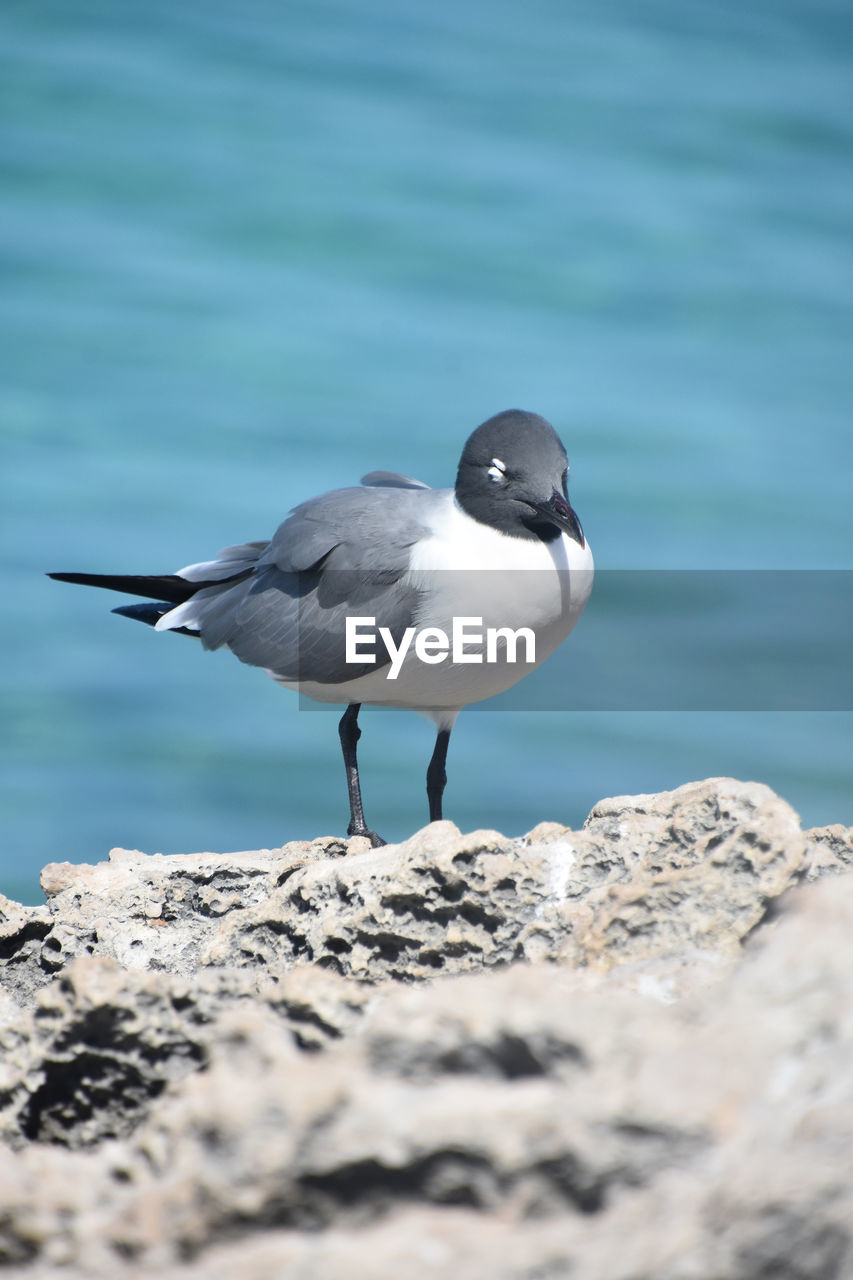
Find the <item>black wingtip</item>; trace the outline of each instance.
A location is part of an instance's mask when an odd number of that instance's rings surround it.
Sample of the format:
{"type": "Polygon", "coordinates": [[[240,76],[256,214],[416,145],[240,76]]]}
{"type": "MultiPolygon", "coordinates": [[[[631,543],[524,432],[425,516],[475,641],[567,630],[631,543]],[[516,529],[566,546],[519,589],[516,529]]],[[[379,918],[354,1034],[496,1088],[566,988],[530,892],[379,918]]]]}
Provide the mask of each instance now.
{"type": "Polygon", "coordinates": [[[46,575],[55,580],[82,585],[86,585],[178,604],[182,603],[191,597],[204,583],[190,582],[177,575],[120,575],[71,572],[51,572],[46,575]]]}
{"type": "Polygon", "coordinates": [[[154,627],[161,617],[173,607],[166,602],[143,602],[138,604],[116,607],[110,612],[136,620],[154,627]]]}
{"type": "MultiPolygon", "coordinates": [[[[175,606],[166,602],[142,602],[134,605],[123,606],[114,608],[111,612],[142,622],[149,626],[154,627],[161,618],[175,606]]],[[[184,627],[170,628],[171,632],[188,636],[198,639],[200,632],[184,627]]]]}

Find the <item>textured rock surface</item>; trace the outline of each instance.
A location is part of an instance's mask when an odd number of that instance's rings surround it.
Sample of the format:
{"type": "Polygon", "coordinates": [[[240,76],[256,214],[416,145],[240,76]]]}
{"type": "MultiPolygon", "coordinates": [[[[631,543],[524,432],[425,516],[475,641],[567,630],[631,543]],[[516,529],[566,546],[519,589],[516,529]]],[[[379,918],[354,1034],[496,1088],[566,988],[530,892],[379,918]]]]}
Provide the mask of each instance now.
{"type": "Polygon", "coordinates": [[[606,1280],[825,1280],[853,1276],[853,841],[840,826],[802,833],[794,811],[765,787],[717,778],[664,794],[603,800],[579,832],[544,823],[520,841],[435,823],[402,845],[369,851],[361,841],[320,840],[258,853],[153,857],[119,851],[94,868],[55,864],[44,871],[45,908],[0,902],[0,964],[4,978],[0,1057],[0,1259],[23,1275],[199,1277],[475,1277],[606,1280]]]}

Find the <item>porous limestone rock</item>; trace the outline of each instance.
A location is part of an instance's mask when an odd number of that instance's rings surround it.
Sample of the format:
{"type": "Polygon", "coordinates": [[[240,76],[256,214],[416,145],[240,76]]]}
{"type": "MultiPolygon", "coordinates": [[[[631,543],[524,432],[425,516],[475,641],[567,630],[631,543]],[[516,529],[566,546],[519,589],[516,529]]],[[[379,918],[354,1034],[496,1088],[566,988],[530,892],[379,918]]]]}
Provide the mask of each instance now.
{"type": "Polygon", "coordinates": [[[803,867],[807,844],[794,811],[765,786],[722,779],[693,784],[656,796],[623,797],[597,804],[579,833],[549,822],[517,840],[486,830],[463,835],[449,822],[434,823],[402,844],[369,850],[366,840],[297,842],[276,850],[244,854],[150,855],[114,849],[107,864],[50,864],[42,875],[48,908],[17,909],[6,928],[8,982],[26,998],[79,955],[108,955],[129,970],[158,970],[191,977],[203,969],[225,967],[277,970],[307,962],[371,984],[388,977],[406,982],[523,960],[553,960],[602,967],[674,953],[736,954],[740,941],[760,920],[767,903],[789,887],[803,867]]]}
{"type": "Polygon", "coordinates": [[[114,852],[108,864],[45,869],[46,907],[0,904],[0,964],[7,996],[0,1030],[0,1260],[21,1277],[122,1277],[347,1280],[481,1280],[846,1280],[853,1271],[853,876],[845,869],[852,843],[843,827],[803,833],[792,810],[764,786],[717,778],[663,794],[603,800],[579,832],[544,823],[520,841],[435,823],[401,845],[370,851],[362,841],[320,840],[252,854],[159,856],[114,852]]]}

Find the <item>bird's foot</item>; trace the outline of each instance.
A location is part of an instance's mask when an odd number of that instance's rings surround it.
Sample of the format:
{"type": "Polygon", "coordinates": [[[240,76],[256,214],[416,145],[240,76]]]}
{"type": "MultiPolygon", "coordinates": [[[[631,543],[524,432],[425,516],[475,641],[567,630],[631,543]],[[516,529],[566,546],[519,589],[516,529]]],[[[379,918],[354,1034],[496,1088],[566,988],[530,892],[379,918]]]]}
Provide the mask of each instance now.
{"type": "Polygon", "coordinates": [[[374,831],[365,827],[357,828],[350,824],[347,830],[347,835],[351,838],[357,836],[367,838],[373,848],[385,846],[387,842],[383,839],[374,831]]]}

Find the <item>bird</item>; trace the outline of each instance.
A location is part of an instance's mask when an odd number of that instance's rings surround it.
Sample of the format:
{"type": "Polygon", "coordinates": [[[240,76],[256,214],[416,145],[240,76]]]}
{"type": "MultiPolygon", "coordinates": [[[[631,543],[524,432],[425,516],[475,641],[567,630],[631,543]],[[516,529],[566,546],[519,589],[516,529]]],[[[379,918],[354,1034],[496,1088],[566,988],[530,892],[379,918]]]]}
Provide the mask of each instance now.
{"type": "Polygon", "coordinates": [[[338,726],[350,805],[347,835],[366,837],[374,848],[386,843],[365,821],[357,756],[361,705],[383,705],[417,710],[433,721],[437,734],[425,778],[430,822],[442,819],[449,737],[461,708],[507,689],[544,660],[569,635],[590,597],[594,568],[592,553],[568,494],[569,458],[555,427],[539,414],[512,408],[492,416],[476,428],[464,444],[453,488],[437,489],[393,471],[372,471],[357,485],[327,492],[296,505],[270,539],[227,547],[210,560],[188,565],[171,574],[139,575],[51,572],[49,578],[136,595],[143,600],[112,611],[155,628],[199,639],[204,649],[229,648],[241,662],[263,669],[276,682],[312,700],[346,706],[338,726]]]}

